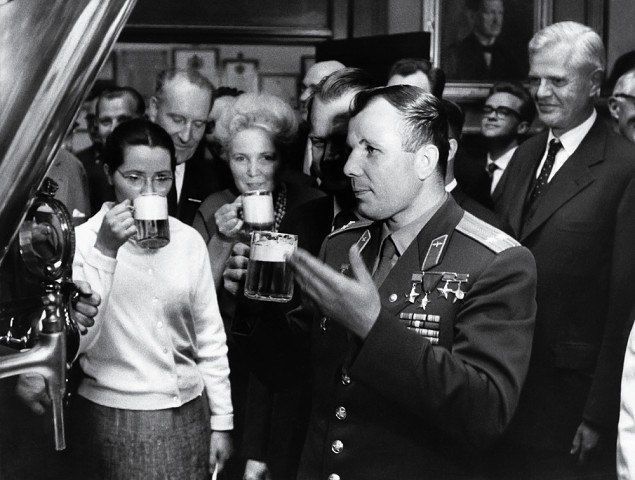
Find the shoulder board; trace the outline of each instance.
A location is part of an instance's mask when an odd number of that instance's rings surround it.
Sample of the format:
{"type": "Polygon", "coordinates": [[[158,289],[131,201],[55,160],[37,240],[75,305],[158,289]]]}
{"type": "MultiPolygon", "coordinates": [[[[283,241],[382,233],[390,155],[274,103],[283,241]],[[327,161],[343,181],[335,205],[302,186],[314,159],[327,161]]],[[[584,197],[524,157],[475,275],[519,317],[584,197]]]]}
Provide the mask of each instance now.
{"type": "Polygon", "coordinates": [[[507,234],[474,216],[466,211],[460,221],[456,226],[456,230],[475,240],[494,252],[499,253],[509,248],[519,246],[521,244],[507,234]]]}
{"type": "Polygon", "coordinates": [[[362,228],[367,228],[374,223],[370,220],[360,220],[356,221],[352,221],[340,228],[330,233],[326,238],[330,238],[342,232],[354,230],[362,228]]]}

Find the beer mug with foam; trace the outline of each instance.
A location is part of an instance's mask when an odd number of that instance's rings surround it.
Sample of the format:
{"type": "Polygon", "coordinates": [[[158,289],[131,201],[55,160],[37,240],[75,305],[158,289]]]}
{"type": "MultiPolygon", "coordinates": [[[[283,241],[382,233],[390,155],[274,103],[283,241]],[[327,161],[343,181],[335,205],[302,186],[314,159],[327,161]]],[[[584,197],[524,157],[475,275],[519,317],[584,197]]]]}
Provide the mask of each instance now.
{"type": "Polygon", "coordinates": [[[168,244],[170,240],[167,199],[165,196],[152,193],[142,194],[135,198],[133,202],[134,210],[133,216],[137,230],[136,239],[137,244],[142,247],[152,249],[160,248],[168,244]]]}
{"type": "Polygon", "coordinates": [[[297,249],[297,235],[265,231],[256,231],[251,234],[251,246],[249,262],[247,269],[244,293],[247,298],[264,301],[281,302],[289,302],[293,295],[293,288],[294,284],[292,272],[285,259],[297,249]]]}
{"type": "Polygon", "coordinates": [[[244,231],[248,233],[255,231],[272,230],[274,225],[274,211],[272,194],[270,191],[258,190],[255,190],[242,193],[242,218],[244,222],[244,231]]]}

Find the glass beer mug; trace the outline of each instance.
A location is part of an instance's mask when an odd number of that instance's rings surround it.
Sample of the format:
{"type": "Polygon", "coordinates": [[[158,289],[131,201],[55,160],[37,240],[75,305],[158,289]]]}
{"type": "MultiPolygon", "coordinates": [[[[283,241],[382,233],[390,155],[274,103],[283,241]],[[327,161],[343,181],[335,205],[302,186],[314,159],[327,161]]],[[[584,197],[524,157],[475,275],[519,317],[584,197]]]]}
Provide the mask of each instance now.
{"type": "Polygon", "coordinates": [[[169,243],[170,239],[167,199],[165,196],[150,193],[147,194],[142,194],[135,198],[133,202],[134,210],[133,216],[137,230],[136,239],[136,243],[140,246],[144,248],[154,249],[163,247],[169,243]]]}
{"type": "Polygon", "coordinates": [[[285,259],[297,249],[297,235],[265,231],[256,231],[251,234],[251,246],[249,262],[247,269],[244,293],[247,298],[264,301],[281,302],[289,302],[293,295],[293,288],[294,284],[292,272],[285,259]]]}
{"type": "Polygon", "coordinates": [[[244,222],[244,231],[248,233],[255,231],[272,230],[274,225],[274,211],[272,194],[270,191],[258,190],[255,190],[242,193],[242,218],[244,222]]]}

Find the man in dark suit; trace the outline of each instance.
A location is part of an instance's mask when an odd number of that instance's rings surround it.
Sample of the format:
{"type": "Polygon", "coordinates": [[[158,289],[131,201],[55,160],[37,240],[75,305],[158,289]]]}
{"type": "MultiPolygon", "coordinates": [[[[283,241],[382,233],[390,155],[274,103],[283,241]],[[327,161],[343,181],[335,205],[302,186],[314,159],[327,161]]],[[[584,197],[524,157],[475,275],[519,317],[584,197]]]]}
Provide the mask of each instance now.
{"type": "Polygon", "coordinates": [[[196,212],[207,196],[226,187],[220,183],[223,178],[222,173],[216,171],[213,163],[205,159],[203,138],[213,99],[213,86],[204,76],[193,70],[168,69],[159,74],[155,94],[150,100],[148,112],[149,119],[160,125],[170,134],[175,145],[177,162],[174,185],[168,196],[170,215],[175,216],[188,225],[192,224],[196,212]]]}
{"type": "Polygon", "coordinates": [[[535,308],[535,270],[530,253],[507,235],[461,210],[443,189],[448,148],[447,121],[439,100],[415,87],[401,85],[367,90],[356,95],[347,140],[352,151],[344,168],[357,198],[359,213],[372,220],[358,222],[332,233],[322,246],[321,262],[301,249],[289,259],[303,291],[321,313],[305,306],[296,317],[310,328],[313,389],[312,413],[298,478],[398,479],[478,478],[476,450],[484,448],[502,433],[514,410],[529,358],[535,308]]]}
{"type": "Polygon", "coordinates": [[[574,22],[561,22],[538,31],[529,43],[531,89],[541,120],[549,127],[547,131],[523,143],[517,150],[509,165],[498,207],[521,243],[529,248],[536,259],[538,276],[536,331],[529,373],[516,415],[504,444],[509,448],[510,468],[502,478],[585,478],[582,474],[597,475],[592,478],[614,478],[616,429],[620,394],[620,376],[629,324],[628,317],[633,303],[632,287],[635,276],[635,161],[635,150],[626,140],[616,135],[596,114],[593,100],[598,96],[605,66],[604,48],[600,37],[590,28],[574,22]]]}
{"type": "Polygon", "coordinates": [[[519,144],[520,137],[527,133],[535,115],[535,107],[529,91],[519,83],[513,82],[498,82],[492,86],[482,108],[481,127],[481,135],[484,142],[485,151],[483,155],[460,156],[455,163],[455,173],[459,184],[468,194],[481,203],[491,208],[501,192],[500,181],[510,160],[519,144]]]}
{"type": "Polygon", "coordinates": [[[467,0],[466,4],[474,22],[474,27],[471,33],[459,42],[451,46],[448,64],[444,67],[448,70],[448,78],[466,80],[503,80],[524,78],[526,70],[524,70],[517,52],[510,50],[507,45],[499,40],[503,25],[504,11],[504,0],[467,0]]]}

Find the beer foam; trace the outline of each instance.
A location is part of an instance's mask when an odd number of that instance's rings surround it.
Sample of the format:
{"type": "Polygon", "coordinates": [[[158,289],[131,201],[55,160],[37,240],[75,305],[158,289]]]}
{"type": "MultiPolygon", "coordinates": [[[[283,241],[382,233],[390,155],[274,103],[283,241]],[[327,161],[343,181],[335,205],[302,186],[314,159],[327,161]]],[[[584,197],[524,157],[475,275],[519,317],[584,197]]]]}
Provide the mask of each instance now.
{"type": "Polygon", "coordinates": [[[242,195],[243,220],[249,224],[272,224],[274,221],[274,211],[272,197],[271,195],[242,195]]]}
{"type": "Polygon", "coordinates": [[[134,213],[133,215],[135,220],[162,220],[168,218],[168,212],[167,199],[165,196],[157,195],[140,195],[134,199],[133,203],[134,207],[134,213]]]}
{"type": "Polygon", "coordinates": [[[251,247],[250,258],[255,261],[278,262],[284,262],[288,256],[289,256],[295,251],[295,245],[286,243],[279,243],[275,241],[260,241],[253,243],[251,247]]]}

